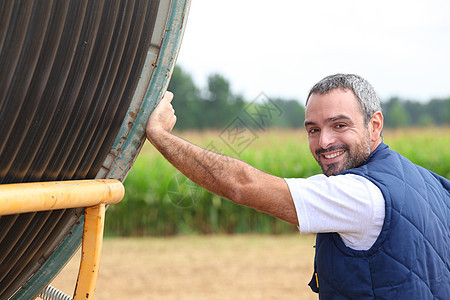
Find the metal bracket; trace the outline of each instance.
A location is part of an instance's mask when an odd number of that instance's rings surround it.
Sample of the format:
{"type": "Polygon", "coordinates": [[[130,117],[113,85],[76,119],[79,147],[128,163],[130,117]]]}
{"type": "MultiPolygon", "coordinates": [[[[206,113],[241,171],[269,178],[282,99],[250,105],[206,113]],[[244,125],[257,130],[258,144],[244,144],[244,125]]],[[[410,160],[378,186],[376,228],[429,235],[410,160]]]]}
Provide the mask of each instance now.
{"type": "Polygon", "coordinates": [[[95,180],[84,180],[49,182],[5,184],[0,186],[0,215],[5,215],[30,212],[81,207],[86,207],[82,245],[82,255],[78,277],[74,295],[74,299],[93,299],[96,284],[98,276],[103,240],[103,236],[105,213],[105,206],[111,204],[115,204],[121,201],[124,195],[124,189],[123,185],[120,181],[112,179],[99,179],[95,180]]]}

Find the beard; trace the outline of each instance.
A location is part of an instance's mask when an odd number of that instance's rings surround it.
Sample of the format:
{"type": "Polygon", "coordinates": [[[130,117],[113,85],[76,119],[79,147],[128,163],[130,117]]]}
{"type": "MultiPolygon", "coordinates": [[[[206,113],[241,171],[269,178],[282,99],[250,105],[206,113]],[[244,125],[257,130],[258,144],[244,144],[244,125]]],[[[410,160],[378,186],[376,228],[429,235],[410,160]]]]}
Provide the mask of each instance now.
{"type": "Polygon", "coordinates": [[[353,147],[352,151],[349,146],[345,144],[337,146],[333,146],[326,149],[321,148],[315,151],[315,158],[321,168],[324,175],[329,176],[336,175],[346,170],[358,167],[362,165],[367,159],[370,155],[371,151],[370,148],[370,137],[368,132],[364,134],[363,139],[353,147]],[[348,155],[346,159],[343,163],[339,162],[323,165],[320,160],[320,155],[323,153],[333,151],[338,151],[341,150],[345,150],[344,155],[348,155]]]}

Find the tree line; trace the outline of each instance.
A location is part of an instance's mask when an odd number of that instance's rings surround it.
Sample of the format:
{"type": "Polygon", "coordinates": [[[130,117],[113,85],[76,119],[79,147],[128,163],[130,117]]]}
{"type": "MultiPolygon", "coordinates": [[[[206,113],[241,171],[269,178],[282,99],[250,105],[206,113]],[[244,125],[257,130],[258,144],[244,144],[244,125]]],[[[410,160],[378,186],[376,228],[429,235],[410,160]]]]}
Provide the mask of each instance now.
{"type": "MultiPolygon", "coordinates": [[[[233,92],[229,81],[223,76],[219,74],[208,75],[206,88],[199,88],[194,82],[191,75],[180,67],[176,65],[168,89],[176,95],[177,100],[173,104],[178,116],[176,130],[199,129],[223,129],[228,126],[249,127],[257,129],[274,128],[303,128],[305,107],[296,99],[272,98],[262,93],[251,100],[245,99],[240,95],[233,92]]],[[[381,103],[384,117],[384,127],[393,128],[418,126],[450,126],[450,98],[434,99],[424,103],[397,97],[392,97],[381,103]]]]}

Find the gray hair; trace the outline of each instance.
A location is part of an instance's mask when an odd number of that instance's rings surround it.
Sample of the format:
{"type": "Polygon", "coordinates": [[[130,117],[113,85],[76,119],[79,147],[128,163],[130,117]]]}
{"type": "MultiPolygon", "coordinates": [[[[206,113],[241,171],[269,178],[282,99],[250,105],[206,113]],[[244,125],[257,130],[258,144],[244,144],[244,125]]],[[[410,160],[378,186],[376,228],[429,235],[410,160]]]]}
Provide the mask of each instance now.
{"type": "Polygon", "coordinates": [[[381,106],[380,101],[370,83],[358,75],[350,74],[337,74],[326,77],[313,86],[308,95],[306,103],[307,104],[309,99],[312,94],[325,94],[335,89],[352,90],[359,102],[361,111],[364,117],[365,125],[368,125],[371,118],[376,111],[381,111],[381,106]]]}

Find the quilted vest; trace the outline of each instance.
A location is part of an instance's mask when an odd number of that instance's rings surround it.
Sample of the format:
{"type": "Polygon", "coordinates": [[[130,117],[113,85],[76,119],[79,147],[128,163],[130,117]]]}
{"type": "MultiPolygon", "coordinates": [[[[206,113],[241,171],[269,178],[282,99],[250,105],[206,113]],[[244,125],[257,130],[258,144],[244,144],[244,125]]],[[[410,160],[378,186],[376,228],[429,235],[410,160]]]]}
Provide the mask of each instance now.
{"type": "Polygon", "coordinates": [[[385,220],[379,237],[369,250],[359,251],[346,247],[338,233],[321,233],[317,235],[315,263],[315,272],[310,283],[312,290],[319,293],[319,299],[446,299],[450,299],[450,181],[432,172],[414,164],[396,152],[389,149],[383,142],[370,156],[362,166],[342,172],[341,174],[351,173],[363,176],[379,187],[385,199],[385,220]]]}

